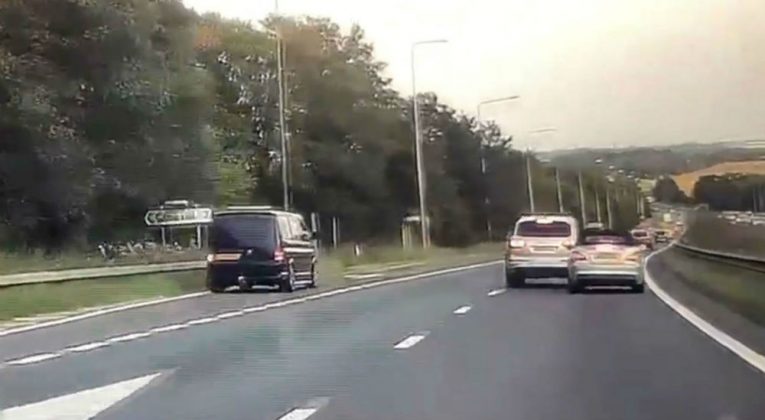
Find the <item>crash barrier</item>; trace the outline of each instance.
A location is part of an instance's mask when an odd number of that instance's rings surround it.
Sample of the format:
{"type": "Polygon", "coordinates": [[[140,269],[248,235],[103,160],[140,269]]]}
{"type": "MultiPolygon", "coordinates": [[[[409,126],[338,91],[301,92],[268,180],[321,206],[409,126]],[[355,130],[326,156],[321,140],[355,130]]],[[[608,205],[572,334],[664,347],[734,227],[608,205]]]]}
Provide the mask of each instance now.
{"type": "Polygon", "coordinates": [[[676,241],[674,246],[695,256],[708,260],[713,261],[740,268],[746,269],[751,271],[765,273],[765,258],[756,257],[731,253],[720,251],[701,248],[686,244],[681,241],[676,241]]]}

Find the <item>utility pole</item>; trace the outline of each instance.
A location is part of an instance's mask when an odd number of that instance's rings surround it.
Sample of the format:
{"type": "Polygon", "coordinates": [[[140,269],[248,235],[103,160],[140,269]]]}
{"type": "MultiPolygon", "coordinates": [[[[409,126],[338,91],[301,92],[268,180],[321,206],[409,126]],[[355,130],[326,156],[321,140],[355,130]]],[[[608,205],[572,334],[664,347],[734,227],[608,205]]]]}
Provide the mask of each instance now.
{"type": "MultiPolygon", "coordinates": [[[[278,92],[279,114],[279,121],[281,148],[281,154],[283,198],[283,204],[284,210],[289,210],[289,176],[287,143],[285,113],[285,97],[283,64],[283,46],[282,33],[277,29],[276,33],[277,53],[277,72],[278,92]]],[[[278,16],[279,10],[279,1],[275,0],[275,12],[278,16]]]]}
{"type": "Polygon", "coordinates": [[[527,148],[526,157],[526,164],[527,186],[528,191],[529,207],[531,213],[535,212],[535,204],[533,188],[532,172],[530,166],[530,153],[527,148]]]}
{"type": "Polygon", "coordinates": [[[598,187],[599,186],[595,185],[595,193],[596,213],[596,219],[598,223],[602,223],[601,212],[601,205],[599,197],[599,192],[598,187]]]}
{"type": "Polygon", "coordinates": [[[410,55],[412,90],[413,112],[415,139],[415,150],[416,166],[419,201],[420,220],[422,247],[427,249],[430,245],[430,236],[429,219],[427,214],[426,193],[426,185],[421,132],[420,126],[419,105],[417,96],[416,79],[415,51],[417,46],[425,44],[446,43],[446,40],[430,40],[411,43],[410,55]]]}
{"type": "Polygon", "coordinates": [[[581,216],[583,226],[587,224],[586,205],[585,195],[583,186],[582,177],[581,171],[579,171],[577,176],[578,178],[578,184],[580,204],[581,216]]]}
{"type": "Polygon", "coordinates": [[[609,229],[613,229],[613,224],[611,206],[610,193],[610,189],[608,185],[606,185],[606,205],[607,217],[608,225],[609,229]]]}
{"type": "Polygon", "coordinates": [[[555,169],[555,175],[557,194],[557,198],[559,210],[560,214],[564,212],[564,208],[563,203],[561,186],[559,174],[559,170],[556,166],[555,169]]]}

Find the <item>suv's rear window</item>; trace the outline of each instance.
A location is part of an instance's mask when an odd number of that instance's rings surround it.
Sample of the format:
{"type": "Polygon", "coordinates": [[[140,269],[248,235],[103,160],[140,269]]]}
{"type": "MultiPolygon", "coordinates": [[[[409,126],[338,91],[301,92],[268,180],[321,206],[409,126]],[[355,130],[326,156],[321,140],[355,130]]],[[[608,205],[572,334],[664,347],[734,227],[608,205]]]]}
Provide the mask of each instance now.
{"type": "Polygon", "coordinates": [[[246,214],[244,215],[231,215],[217,216],[214,221],[211,236],[211,244],[214,249],[232,249],[251,248],[268,249],[273,247],[276,243],[275,217],[270,215],[246,214]]]}
{"type": "Polygon", "coordinates": [[[633,237],[639,238],[643,238],[648,236],[648,232],[644,231],[633,231],[632,233],[633,237]]]}
{"type": "Polygon", "coordinates": [[[570,224],[560,221],[555,221],[548,223],[540,223],[537,221],[525,221],[518,224],[516,231],[516,235],[526,237],[567,237],[571,235],[572,230],[570,224]]]}

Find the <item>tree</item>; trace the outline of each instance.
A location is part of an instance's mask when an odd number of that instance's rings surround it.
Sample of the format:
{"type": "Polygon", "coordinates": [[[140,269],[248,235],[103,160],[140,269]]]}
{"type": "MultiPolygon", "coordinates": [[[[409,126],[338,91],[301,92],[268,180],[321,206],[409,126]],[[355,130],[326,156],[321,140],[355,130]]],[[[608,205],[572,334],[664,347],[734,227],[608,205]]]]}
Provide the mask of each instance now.
{"type": "Polygon", "coordinates": [[[674,180],[668,176],[663,176],[658,179],[653,190],[653,195],[657,201],[668,203],[683,203],[688,201],[686,196],[679,188],[674,180]]]}

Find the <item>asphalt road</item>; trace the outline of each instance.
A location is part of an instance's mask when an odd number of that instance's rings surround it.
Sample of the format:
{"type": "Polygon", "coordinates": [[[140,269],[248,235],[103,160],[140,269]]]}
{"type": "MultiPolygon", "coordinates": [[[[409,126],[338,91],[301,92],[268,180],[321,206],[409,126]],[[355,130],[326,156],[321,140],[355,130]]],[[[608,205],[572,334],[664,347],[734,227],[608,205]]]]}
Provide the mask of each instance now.
{"type": "MultiPolygon", "coordinates": [[[[136,378],[147,378],[138,390],[99,414],[97,419],[260,419],[264,420],[417,419],[570,419],[575,420],[668,419],[761,420],[765,417],[765,377],[691,326],[648,292],[643,295],[620,293],[592,293],[570,296],[563,289],[539,287],[488,295],[503,286],[500,264],[266,309],[256,305],[285,296],[270,294],[208,296],[150,308],[145,308],[0,339],[0,407],[19,407],[77,393],[79,399],[67,407],[99,402],[85,391],[136,378]],[[170,327],[145,336],[140,333],[162,326],[170,327]],[[242,307],[254,308],[248,313],[238,313],[242,307]],[[174,327],[192,319],[200,322],[174,327]]],[[[21,419],[11,408],[0,419],[21,419]]]]}

